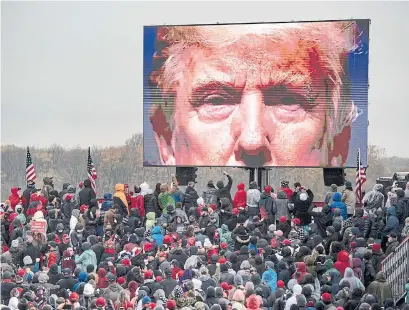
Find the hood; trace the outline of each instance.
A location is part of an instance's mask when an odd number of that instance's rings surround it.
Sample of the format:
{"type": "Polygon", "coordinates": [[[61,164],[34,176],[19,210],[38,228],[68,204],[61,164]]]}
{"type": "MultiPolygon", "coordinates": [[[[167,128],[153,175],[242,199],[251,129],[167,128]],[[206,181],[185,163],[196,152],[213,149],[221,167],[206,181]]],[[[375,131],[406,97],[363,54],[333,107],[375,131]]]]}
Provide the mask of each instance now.
{"type": "Polygon", "coordinates": [[[97,274],[98,272],[98,277],[102,278],[106,277],[107,273],[105,269],[103,268],[99,268],[97,274]]]}
{"type": "Polygon", "coordinates": [[[222,233],[228,233],[229,231],[228,226],[226,224],[222,224],[221,227],[222,233]]]}
{"type": "Polygon", "coordinates": [[[71,212],[72,216],[73,216],[78,219],[80,215],[80,210],[79,209],[76,209],[72,210],[72,214],[71,212]]]}
{"type": "Polygon", "coordinates": [[[150,194],[154,193],[153,192],[150,188],[149,184],[145,182],[140,185],[141,193],[141,195],[146,196],[144,195],[150,194]]]}
{"type": "Polygon", "coordinates": [[[242,247],[241,245],[240,251],[240,255],[247,255],[249,254],[248,247],[247,245],[243,245],[242,247]]]}
{"type": "Polygon", "coordinates": [[[382,192],[383,190],[383,185],[381,184],[375,184],[373,188],[374,191],[382,192]]]}
{"type": "Polygon", "coordinates": [[[223,293],[224,293],[222,288],[220,287],[216,287],[215,290],[215,297],[217,298],[221,298],[223,297],[223,293]]]}
{"type": "Polygon", "coordinates": [[[261,282],[261,278],[259,274],[257,273],[256,273],[251,276],[251,280],[254,284],[255,285],[259,285],[261,282]]]}
{"type": "Polygon", "coordinates": [[[76,193],[76,187],[73,185],[69,185],[67,189],[67,193],[73,194],[76,193]]]}
{"type": "Polygon", "coordinates": [[[57,264],[53,264],[50,266],[49,273],[50,274],[57,275],[59,273],[58,270],[58,266],[57,264]]]}
{"type": "Polygon", "coordinates": [[[245,188],[245,184],[244,183],[240,183],[237,185],[237,189],[240,190],[244,190],[245,188]]]}
{"type": "Polygon", "coordinates": [[[344,250],[345,251],[340,251],[337,256],[337,261],[340,262],[345,262],[343,263],[349,262],[349,256],[348,252],[344,250]]]}
{"type": "Polygon", "coordinates": [[[243,281],[242,277],[238,274],[237,273],[234,277],[234,280],[233,281],[235,286],[238,287],[236,286],[241,286],[243,285],[243,281]]]}
{"type": "Polygon", "coordinates": [[[396,210],[394,206],[392,206],[386,209],[388,210],[386,212],[388,217],[389,216],[396,216],[396,210]]]}
{"type": "Polygon", "coordinates": [[[342,197],[342,194],[338,192],[337,192],[335,193],[334,193],[332,197],[333,199],[333,201],[340,202],[342,197]]]}
{"type": "Polygon", "coordinates": [[[159,226],[155,226],[152,231],[152,234],[156,234],[158,235],[161,234],[159,235],[163,234],[161,232],[161,228],[159,226]]]}
{"type": "Polygon", "coordinates": [[[377,281],[382,282],[386,282],[387,280],[385,273],[382,271],[381,271],[377,273],[375,279],[377,281]]]}
{"type": "Polygon", "coordinates": [[[70,184],[71,183],[63,183],[62,191],[63,190],[67,190],[70,184]]]}
{"type": "Polygon", "coordinates": [[[83,185],[84,183],[84,187],[91,188],[91,183],[89,179],[85,179],[87,180],[84,180],[83,185]]]}
{"type": "Polygon", "coordinates": [[[90,235],[88,238],[88,242],[89,241],[91,245],[95,245],[95,244],[99,243],[98,237],[94,235],[90,235]]]}
{"type": "Polygon", "coordinates": [[[88,276],[86,272],[82,271],[79,274],[78,278],[78,282],[87,282],[88,280],[88,276]]]}
{"type": "Polygon", "coordinates": [[[242,270],[247,270],[251,268],[251,266],[249,262],[250,261],[245,260],[241,263],[240,268],[242,270]]]}
{"type": "Polygon", "coordinates": [[[18,204],[17,206],[16,204],[15,210],[17,213],[21,213],[23,209],[23,207],[22,206],[18,204]]]}
{"type": "Polygon", "coordinates": [[[12,187],[11,190],[12,195],[16,196],[17,194],[18,196],[18,189],[19,191],[18,187],[12,187]]]}
{"type": "Polygon", "coordinates": [[[286,263],[283,261],[279,261],[277,266],[277,270],[280,272],[281,271],[283,271],[287,269],[286,263]]]}
{"type": "Polygon", "coordinates": [[[105,193],[104,196],[104,200],[111,201],[112,199],[112,194],[110,193],[105,193]]]}
{"type": "Polygon", "coordinates": [[[329,259],[325,261],[324,264],[325,269],[328,270],[334,267],[334,262],[330,259],[329,259]]]}
{"type": "Polygon", "coordinates": [[[358,258],[353,258],[352,261],[352,267],[355,268],[361,268],[362,264],[361,260],[358,258]]]}
{"type": "Polygon", "coordinates": [[[125,190],[124,184],[116,184],[115,187],[115,191],[124,192],[125,190]]]}
{"type": "Polygon", "coordinates": [[[156,214],[153,212],[149,212],[148,214],[147,212],[146,218],[147,216],[147,220],[155,220],[155,218],[156,214]]]}
{"type": "Polygon", "coordinates": [[[214,298],[215,296],[215,288],[213,286],[209,286],[207,289],[206,293],[206,297],[207,299],[210,298],[214,298]]]}
{"type": "Polygon", "coordinates": [[[306,272],[306,264],[304,262],[301,262],[297,263],[297,269],[298,271],[303,273],[306,272]]]}
{"type": "Polygon", "coordinates": [[[63,253],[63,257],[67,258],[71,257],[70,252],[71,251],[65,250],[63,253]]]}
{"type": "Polygon", "coordinates": [[[354,273],[352,269],[348,267],[345,269],[344,278],[350,278],[354,277],[354,273]]]}
{"type": "Polygon", "coordinates": [[[224,185],[223,181],[218,181],[216,185],[218,189],[220,189],[224,187],[224,185]]]}
{"type": "Polygon", "coordinates": [[[38,211],[34,214],[33,219],[34,220],[44,220],[44,216],[42,211],[38,211]]]}
{"type": "Polygon", "coordinates": [[[301,294],[302,290],[302,289],[301,285],[297,284],[295,284],[292,290],[295,295],[297,295],[301,294]]]}

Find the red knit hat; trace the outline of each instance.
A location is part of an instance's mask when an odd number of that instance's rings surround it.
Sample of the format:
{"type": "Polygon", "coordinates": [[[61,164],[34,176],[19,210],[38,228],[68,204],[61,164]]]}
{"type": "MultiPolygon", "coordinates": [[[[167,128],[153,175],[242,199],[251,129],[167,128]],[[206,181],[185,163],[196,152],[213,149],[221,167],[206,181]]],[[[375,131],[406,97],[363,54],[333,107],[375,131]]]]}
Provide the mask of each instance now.
{"type": "Polygon", "coordinates": [[[122,260],[122,264],[125,266],[130,267],[131,265],[131,261],[127,258],[126,258],[122,260]]]}
{"type": "Polygon", "coordinates": [[[171,299],[168,299],[166,303],[166,308],[170,310],[172,310],[176,309],[176,301],[171,299]]]}
{"type": "Polygon", "coordinates": [[[104,307],[106,306],[106,302],[104,298],[102,297],[100,297],[96,299],[96,306],[99,307],[104,307]]]}
{"type": "Polygon", "coordinates": [[[282,216],[279,218],[279,222],[284,223],[287,221],[287,220],[286,216],[282,216]]]}
{"type": "Polygon", "coordinates": [[[169,235],[165,235],[163,241],[164,244],[171,244],[173,242],[173,238],[169,235]]]}
{"type": "Polygon", "coordinates": [[[18,276],[23,277],[25,273],[26,272],[22,269],[19,269],[17,273],[18,276]]]}
{"type": "Polygon", "coordinates": [[[210,204],[209,208],[210,207],[213,211],[216,211],[217,207],[216,204],[210,204]]]}
{"type": "Polygon", "coordinates": [[[88,208],[88,206],[86,205],[81,205],[80,209],[80,213],[85,213],[85,212],[88,208]]]}
{"type": "Polygon", "coordinates": [[[124,277],[120,277],[117,279],[117,283],[120,285],[126,284],[125,283],[126,281],[124,277]]]}
{"type": "Polygon", "coordinates": [[[299,218],[296,218],[292,219],[292,222],[299,226],[300,224],[301,226],[301,220],[299,218]]]}
{"type": "Polygon", "coordinates": [[[321,298],[323,298],[321,299],[325,302],[330,302],[332,299],[332,297],[330,293],[323,293],[321,298]]]}
{"type": "Polygon", "coordinates": [[[277,288],[285,288],[285,284],[284,281],[280,280],[278,280],[277,283],[277,288]]]}
{"type": "Polygon", "coordinates": [[[270,186],[265,186],[264,189],[265,193],[270,194],[272,189],[272,187],[270,186]]]}
{"type": "Polygon", "coordinates": [[[160,276],[156,276],[155,278],[156,282],[160,282],[164,279],[160,276]]]}
{"type": "Polygon", "coordinates": [[[220,285],[220,286],[224,291],[228,291],[229,290],[229,286],[227,282],[222,282],[220,285]]]}
{"type": "Polygon", "coordinates": [[[71,200],[73,196],[69,194],[66,194],[65,200],[67,201],[67,202],[71,200]]]}
{"type": "Polygon", "coordinates": [[[153,274],[152,270],[147,270],[144,274],[144,279],[151,279],[153,275],[153,274]]]}

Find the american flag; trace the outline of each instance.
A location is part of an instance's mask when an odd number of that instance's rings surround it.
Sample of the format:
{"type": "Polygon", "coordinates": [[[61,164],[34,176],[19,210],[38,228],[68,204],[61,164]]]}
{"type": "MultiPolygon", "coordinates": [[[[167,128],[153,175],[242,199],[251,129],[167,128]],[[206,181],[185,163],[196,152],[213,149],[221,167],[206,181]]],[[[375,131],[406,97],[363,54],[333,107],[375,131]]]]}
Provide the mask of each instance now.
{"type": "Polygon", "coordinates": [[[29,147],[27,147],[26,165],[26,181],[33,181],[36,179],[36,175],[34,165],[32,161],[32,158],[29,149],[29,147]]]}
{"type": "Polygon", "coordinates": [[[90,151],[90,147],[88,150],[88,156],[87,169],[87,173],[88,179],[91,183],[91,186],[95,193],[96,193],[96,184],[95,180],[97,179],[97,173],[93,162],[91,156],[90,151]]]}
{"type": "Polygon", "coordinates": [[[361,154],[359,149],[358,151],[357,160],[356,179],[356,194],[359,204],[361,204],[362,198],[362,188],[364,184],[366,181],[366,170],[362,165],[361,158],[361,154]]]}

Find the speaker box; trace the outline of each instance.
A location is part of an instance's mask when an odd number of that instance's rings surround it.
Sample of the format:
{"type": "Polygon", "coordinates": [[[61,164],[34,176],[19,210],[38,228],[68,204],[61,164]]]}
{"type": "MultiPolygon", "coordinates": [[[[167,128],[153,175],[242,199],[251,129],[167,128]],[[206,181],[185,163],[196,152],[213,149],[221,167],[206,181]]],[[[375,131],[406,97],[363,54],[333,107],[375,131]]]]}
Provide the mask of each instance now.
{"type": "Polygon", "coordinates": [[[331,186],[331,184],[335,184],[338,186],[343,186],[345,183],[345,178],[344,169],[342,168],[324,168],[323,171],[324,182],[325,186],[331,186]]]}
{"type": "Polygon", "coordinates": [[[199,169],[195,167],[176,167],[176,179],[177,179],[180,186],[187,186],[189,182],[194,181],[195,181],[196,177],[196,171],[199,169]]]}

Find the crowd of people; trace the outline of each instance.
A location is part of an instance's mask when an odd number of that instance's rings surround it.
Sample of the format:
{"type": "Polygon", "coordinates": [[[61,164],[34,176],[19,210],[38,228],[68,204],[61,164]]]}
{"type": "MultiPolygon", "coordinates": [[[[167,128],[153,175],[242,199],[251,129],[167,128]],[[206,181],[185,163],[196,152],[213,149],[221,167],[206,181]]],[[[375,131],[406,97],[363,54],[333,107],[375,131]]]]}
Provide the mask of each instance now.
{"type": "MultiPolygon", "coordinates": [[[[276,192],[270,185],[260,189],[256,182],[251,182],[247,189],[244,183],[239,184],[236,191],[232,190],[233,179],[225,172],[225,179],[217,182],[209,181],[205,191],[198,193],[192,181],[182,192],[175,177],[171,184],[159,183],[153,189],[145,182],[128,193],[123,184],[115,184],[114,193],[105,193],[102,203],[97,200],[89,180],[73,185],[66,182],[58,192],[51,177],[44,178],[41,189],[31,180],[24,189],[12,187],[10,198],[1,205],[1,308],[7,310],[57,309],[160,310],[376,310],[395,308],[392,290],[384,272],[380,270],[382,260],[395,251],[400,242],[409,235],[409,182],[406,190],[394,187],[385,190],[378,184],[364,196],[362,207],[356,206],[355,193],[349,181],[342,190],[333,184],[325,197],[325,205],[321,208],[314,207],[314,192],[297,182],[292,189],[285,180],[276,192]]],[[[402,309],[409,309],[409,297],[402,309]]],[[[409,292],[409,281],[404,288],[409,292]]]]}

